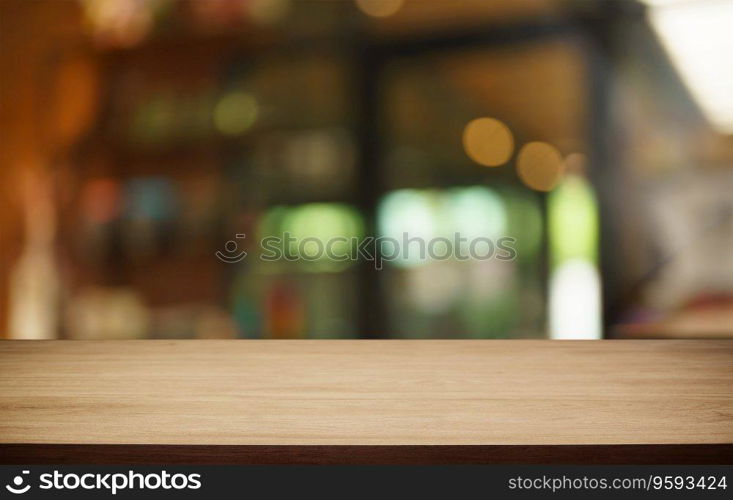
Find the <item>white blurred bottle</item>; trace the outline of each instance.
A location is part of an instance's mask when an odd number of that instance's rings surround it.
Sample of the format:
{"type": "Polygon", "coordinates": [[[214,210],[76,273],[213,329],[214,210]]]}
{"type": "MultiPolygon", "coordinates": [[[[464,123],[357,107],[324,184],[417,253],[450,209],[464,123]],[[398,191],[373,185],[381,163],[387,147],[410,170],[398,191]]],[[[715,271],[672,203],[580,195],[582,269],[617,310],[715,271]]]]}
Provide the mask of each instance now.
{"type": "Polygon", "coordinates": [[[10,275],[9,306],[9,337],[15,339],[52,339],[58,337],[59,325],[59,312],[60,280],[54,252],[54,242],[56,226],[51,176],[38,169],[27,169],[21,181],[21,196],[25,227],[25,239],[22,252],[10,275]]]}

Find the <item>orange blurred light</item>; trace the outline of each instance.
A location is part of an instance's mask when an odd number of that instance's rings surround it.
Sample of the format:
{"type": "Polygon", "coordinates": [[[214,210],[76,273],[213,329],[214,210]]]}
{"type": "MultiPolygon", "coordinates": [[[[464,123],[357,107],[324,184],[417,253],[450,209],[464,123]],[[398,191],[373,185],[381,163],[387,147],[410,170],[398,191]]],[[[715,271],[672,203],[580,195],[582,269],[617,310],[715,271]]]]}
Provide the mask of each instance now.
{"type": "Polygon", "coordinates": [[[551,191],[558,183],[564,173],[565,167],[562,157],[558,150],[552,145],[542,142],[531,142],[524,145],[520,150],[517,161],[517,169],[520,179],[529,187],[538,191],[551,191]]]}
{"type": "Polygon", "coordinates": [[[362,12],[370,16],[381,18],[390,16],[396,13],[404,5],[404,0],[355,0],[358,7],[362,12]]]}
{"type": "Polygon", "coordinates": [[[479,118],[473,120],[466,125],[463,134],[463,143],[466,154],[474,161],[484,166],[493,167],[505,164],[510,158],[514,150],[514,142],[512,134],[508,127],[500,121],[492,118],[479,118]]]}

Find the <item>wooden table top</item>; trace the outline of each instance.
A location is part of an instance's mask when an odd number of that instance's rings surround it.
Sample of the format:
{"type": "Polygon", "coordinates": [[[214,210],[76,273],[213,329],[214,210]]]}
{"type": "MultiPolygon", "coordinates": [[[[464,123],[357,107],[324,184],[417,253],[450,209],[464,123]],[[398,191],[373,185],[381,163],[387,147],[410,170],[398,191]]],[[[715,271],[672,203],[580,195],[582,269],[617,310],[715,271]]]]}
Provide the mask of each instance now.
{"type": "Polygon", "coordinates": [[[0,443],[250,445],[494,445],[693,444],[733,443],[733,341],[643,341],[625,340],[603,341],[253,341],[0,341],[0,443]]]}

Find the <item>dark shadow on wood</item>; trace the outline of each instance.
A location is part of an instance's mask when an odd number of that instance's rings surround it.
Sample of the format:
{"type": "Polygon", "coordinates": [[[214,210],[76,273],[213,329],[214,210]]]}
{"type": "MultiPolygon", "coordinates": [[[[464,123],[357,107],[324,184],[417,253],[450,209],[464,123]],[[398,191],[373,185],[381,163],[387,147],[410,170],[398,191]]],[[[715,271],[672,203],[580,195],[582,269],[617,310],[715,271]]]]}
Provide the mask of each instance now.
{"type": "Polygon", "coordinates": [[[448,445],[424,446],[276,446],[228,445],[85,445],[63,444],[0,444],[0,464],[239,464],[243,465],[318,464],[324,465],[345,464],[406,464],[580,464],[584,465],[605,464],[733,464],[733,444],[605,445],[484,445],[452,446],[448,445]]]}

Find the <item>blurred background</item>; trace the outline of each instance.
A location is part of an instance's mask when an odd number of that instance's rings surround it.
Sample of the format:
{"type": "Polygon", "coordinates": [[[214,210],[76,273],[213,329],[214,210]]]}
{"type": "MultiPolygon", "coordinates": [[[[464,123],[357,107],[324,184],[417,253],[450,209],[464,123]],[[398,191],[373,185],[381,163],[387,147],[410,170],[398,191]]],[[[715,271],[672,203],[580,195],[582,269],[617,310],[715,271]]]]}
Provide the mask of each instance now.
{"type": "Polygon", "coordinates": [[[666,338],[733,336],[733,0],[0,0],[0,336],[31,339],[216,338],[666,338]],[[516,239],[517,260],[400,259],[375,270],[373,262],[299,261],[264,262],[254,257],[227,264],[214,255],[252,253],[260,238],[285,232],[312,238],[383,236],[509,236],[516,239]]]}

